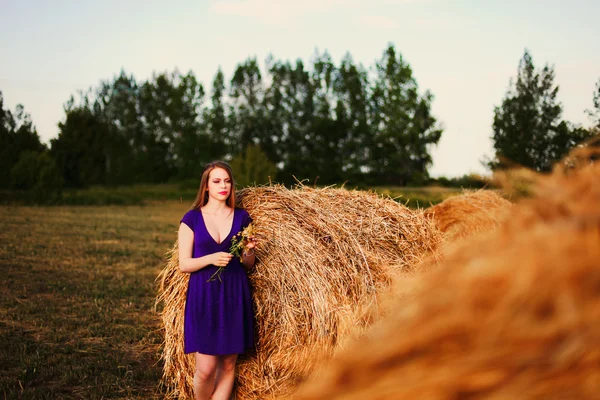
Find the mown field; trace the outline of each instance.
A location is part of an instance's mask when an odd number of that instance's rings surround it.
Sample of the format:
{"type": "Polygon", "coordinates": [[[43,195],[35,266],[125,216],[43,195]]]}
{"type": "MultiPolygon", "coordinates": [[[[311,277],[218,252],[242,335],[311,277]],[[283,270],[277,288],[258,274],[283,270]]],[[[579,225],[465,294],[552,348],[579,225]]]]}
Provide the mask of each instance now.
{"type": "Polygon", "coordinates": [[[154,307],[156,288],[155,278],[164,264],[164,253],[171,247],[176,236],[177,221],[189,205],[176,202],[157,202],[142,206],[118,206],[88,207],[76,206],[42,207],[0,206],[0,269],[2,276],[0,303],[0,396],[7,399],[97,399],[120,398],[135,399],[160,398],[159,380],[162,368],[159,358],[161,337],[159,319],[154,307]]]}
{"type": "MultiPolygon", "coordinates": [[[[157,275],[164,265],[166,252],[174,243],[179,218],[189,207],[191,198],[179,200],[145,200],[142,205],[75,206],[0,206],[0,272],[2,276],[0,303],[0,396],[6,399],[143,399],[163,397],[159,383],[162,366],[160,360],[161,326],[158,314],[154,307],[157,275]]],[[[457,190],[426,190],[414,195],[391,188],[373,188],[377,192],[394,197],[404,204],[425,206],[457,193],[457,190]]]]}

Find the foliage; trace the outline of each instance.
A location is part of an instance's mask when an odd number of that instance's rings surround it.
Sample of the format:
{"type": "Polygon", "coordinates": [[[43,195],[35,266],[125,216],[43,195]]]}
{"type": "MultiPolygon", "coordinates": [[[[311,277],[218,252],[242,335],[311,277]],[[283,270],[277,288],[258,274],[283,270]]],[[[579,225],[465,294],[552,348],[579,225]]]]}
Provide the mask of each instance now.
{"type": "Polygon", "coordinates": [[[600,132],[600,78],[595,86],[595,90],[593,96],[593,101],[594,109],[586,111],[593,123],[593,128],[597,133],[600,132]]]}
{"type": "Polygon", "coordinates": [[[419,96],[417,83],[412,74],[412,70],[401,54],[397,55],[394,47],[390,45],[376,68],[378,79],[375,83],[371,96],[370,111],[372,133],[366,146],[370,154],[367,165],[372,182],[383,182],[403,185],[412,180],[424,180],[428,177],[427,168],[432,162],[429,147],[439,141],[443,130],[436,124],[436,119],[431,115],[430,106],[434,96],[429,92],[419,96]]]}
{"type": "Polygon", "coordinates": [[[270,180],[274,181],[277,173],[277,168],[267,157],[258,145],[249,145],[244,152],[235,157],[231,162],[231,167],[238,187],[245,187],[251,185],[268,184],[270,180]]]}
{"type": "Polygon", "coordinates": [[[492,168],[503,168],[513,163],[538,171],[549,171],[554,163],[568,153],[569,149],[588,138],[590,134],[587,130],[572,125],[561,119],[562,111],[562,105],[557,101],[558,86],[554,86],[554,69],[547,65],[542,70],[536,70],[530,53],[526,50],[520,62],[516,82],[511,82],[510,88],[502,102],[501,106],[495,107],[493,127],[494,133],[492,137],[496,154],[496,159],[487,161],[488,166],[492,168]]]}
{"type": "Polygon", "coordinates": [[[0,170],[5,172],[0,175],[0,188],[8,188],[11,184],[11,177],[10,172],[13,167],[18,161],[22,153],[30,151],[40,153],[46,150],[46,147],[42,144],[29,114],[25,112],[23,105],[17,105],[15,112],[3,108],[3,95],[0,91],[0,170]]]}
{"type": "Polygon", "coordinates": [[[430,111],[433,96],[428,92],[420,94],[410,66],[390,44],[372,73],[354,62],[349,53],[336,66],[328,53],[316,54],[309,67],[300,59],[294,63],[279,61],[270,56],[266,61],[266,71],[262,71],[256,58],[250,58],[237,65],[229,82],[219,68],[214,78],[209,104],[205,104],[205,91],[192,72],[182,75],[177,71],[155,75],[147,81],[138,81],[123,71],[111,81],[103,81],[98,88],[82,93],[77,103],[72,97],[65,107],[65,120],[60,123],[60,136],[52,141],[52,150],[68,187],[83,187],[96,184],[156,183],[197,178],[203,165],[214,159],[232,160],[252,145],[258,145],[269,163],[275,165],[280,182],[293,183],[297,179],[329,184],[344,182],[393,184],[423,183],[428,179],[427,168],[431,164],[430,147],[438,142],[442,131],[430,111]]]}
{"type": "Polygon", "coordinates": [[[89,109],[79,107],[68,110],[65,122],[59,123],[59,133],[57,138],[51,140],[51,151],[62,174],[66,185],[70,187],[87,187],[87,186],[107,183],[107,176],[110,172],[111,148],[111,139],[108,125],[92,113],[89,109]]]}
{"type": "Polygon", "coordinates": [[[12,168],[10,172],[11,183],[11,187],[15,189],[28,191],[26,198],[38,202],[51,202],[57,200],[60,196],[63,185],[63,180],[54,160],[47,151],[43,152],[25,151],[21,153],[18,161],[12,168]]]}

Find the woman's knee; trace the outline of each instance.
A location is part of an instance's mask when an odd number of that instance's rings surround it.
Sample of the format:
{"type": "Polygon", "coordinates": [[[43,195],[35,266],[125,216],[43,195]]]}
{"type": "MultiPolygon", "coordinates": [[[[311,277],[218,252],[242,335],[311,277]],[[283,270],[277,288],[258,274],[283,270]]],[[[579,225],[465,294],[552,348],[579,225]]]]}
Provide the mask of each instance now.
{"type": "Polygon", "coordinates": [[[215,368],[203,367],[197,367],[195,372],[195,376],[201,381],[207,381],[211,379],[215,376],[216,370],[215,368]]]}
{"type": "Polygon", "coordinates": [[[221,367],[224,371],[229,372],[234,371],[235,369],[237,359],[237,355],[231,355],[223,358],[222,361],[221,367]]]}
{"type": "Polygon", "coordinates": [[[198,359],[196,363],[195,376],[201,381],[207,381],[213,378],[215,375],[217,367],[217,363],[212,360],[202,360],[200,363],[198,359]]]}

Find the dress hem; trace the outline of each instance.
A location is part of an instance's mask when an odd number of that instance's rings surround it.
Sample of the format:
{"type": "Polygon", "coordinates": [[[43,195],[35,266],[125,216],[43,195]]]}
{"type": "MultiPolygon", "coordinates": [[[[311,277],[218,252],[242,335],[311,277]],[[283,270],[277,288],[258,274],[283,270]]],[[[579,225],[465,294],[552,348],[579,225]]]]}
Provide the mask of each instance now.
{"type": "Polygon", "coordinates": [[[225,355],[238,354],[243,354],[250,351],[254,350],[254,346],[250,347],[249,347],[244,350],[237,352],[227,352],[223,353],[203,352],[198,350],[188,351],[184,351],[184,354],[189,354],[198,353],[206,355],[221,356],[225,355]]]}

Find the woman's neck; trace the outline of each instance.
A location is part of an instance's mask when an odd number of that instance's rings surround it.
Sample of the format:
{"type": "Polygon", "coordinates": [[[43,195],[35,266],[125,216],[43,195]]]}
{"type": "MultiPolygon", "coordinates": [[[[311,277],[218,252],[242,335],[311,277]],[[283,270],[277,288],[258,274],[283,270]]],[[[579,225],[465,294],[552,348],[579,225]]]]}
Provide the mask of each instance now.
{"type": "Polygon", "coordinates": [[[207,203],[203,206],[201,208],[202,211],[206,213],[213,214],[220,214],[224,213],[229,210],[229,208],[226,203],[225,201],[220,201],[209,199],[207,203]]]}

